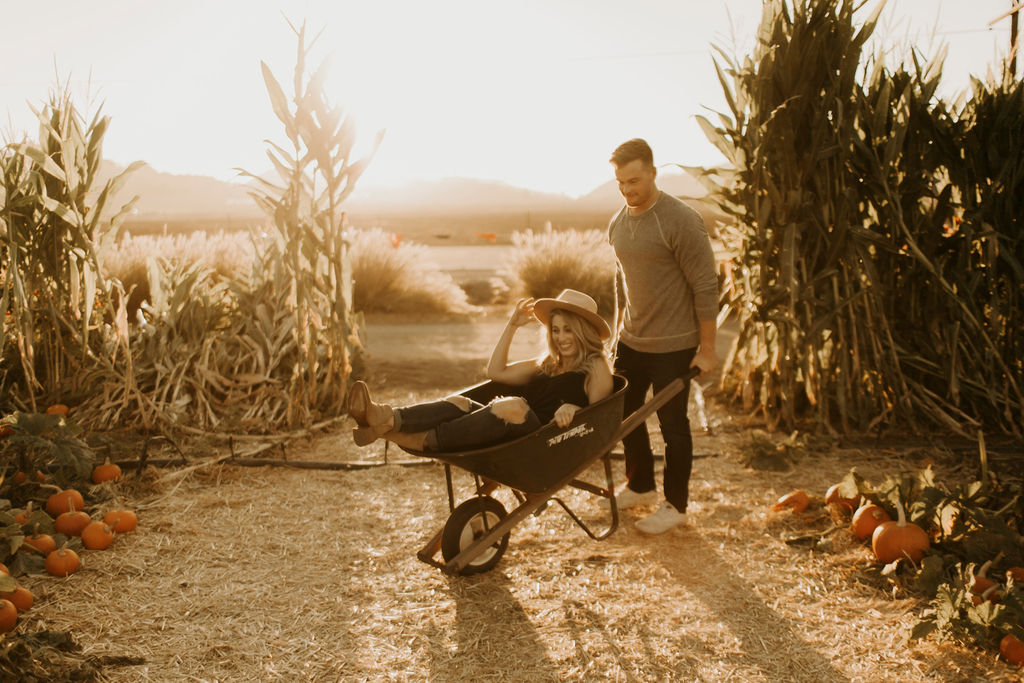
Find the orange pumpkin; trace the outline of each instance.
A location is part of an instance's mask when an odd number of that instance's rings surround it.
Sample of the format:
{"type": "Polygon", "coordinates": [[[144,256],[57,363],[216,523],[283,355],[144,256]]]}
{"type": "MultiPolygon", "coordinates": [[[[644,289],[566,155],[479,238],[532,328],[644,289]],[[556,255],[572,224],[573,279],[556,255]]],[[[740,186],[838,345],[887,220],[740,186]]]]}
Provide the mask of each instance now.
{"type": "Polygon", "coordinates": [[[21,612],[30,609],[34,602],[34,597],[30,591],[24,587],[18,586],[14,591],[6,592],[0,592],[0,598],[10,601],[21,612]]]}
{"type": "Polygon", "coordinates": [[[880,562],[887,564],[903,557],[908,557],[915,563],[919,562],[923,556],[923,552],[930,547],[930,540],[927,533],[919,526],[907,521],[902,505],[897,505],[898,521],[890,521],[884,522],[877,526],[872,535],[872,548],[876,558],[880,562]]]}
{"type": "Polygon", "coordinates": [[[55,517],[64,512],[84,509],[84,499],[81,493],[74,489],[64,489],[50,496],[47,500],[45,507],[50,514],[55,517]]]}
{"type": "Polygon", "coordinates": [[[130,510],[114,510],[107,512],[104,516],[103,521],[110,526],[117,533],[124,533],[134,531],[137,526],[137,514],[130,510]]]}
{"type": "Polygon", "coordinates": [[[58,403],[50,406],[46,408],[45,414],[50,415],[56,415],[67,416],[69,411],[68,406],[63,404],[58,403]]]}
{"type": "Polygon", "coordinates": [[[110,546],[114,538],[114,533],[110,526],[101,521],[93,521],[83,529],[81,535],[82,543],[87,549],[94,550],[103,550],[110,546]]]}
{"type": "Polygon", "coordinates": [[[877,527],[881,524],[892,520],[885,509],[873,503],[868,503],[866,498],[862,505],[855,511],[851,521],[851,531],[858,540],[864,540],[871,537],[877,527]]]}
{"type": "Polygon", "coordinates": [[[1006,634],[1000,642],[1000,654],[1007,662],[1019,665],[1024,664],[1024,643],[1013,634],[1006,634]]]}
{"type": "Polygon", "coordinates": [[[107,457],[103,464],[96,466],[92,473],[92,480],[94,484],[99,484],[104,482],[116,480],[120,478],[122,474],[121,468],[115,463],[111,463],[107,457]]]}
{"type": "Polygon", "coordinates": [[[987,600],[998,602],[999,583],[987,577],[987,572],[995,562],[998,562],[1005,554],[1000,551],[996,557],[985,562],[973,576],[970,581],[968,586],[973,604],[978,605],[987,600]]]}
{"type": "Polygon", "coordinates": [[[0,633],[6,633],[12,630],[17,623],[18,615],[18,611],[15,605],[8,600],[4,599],[0,599],[0,633]]]}
{"type": "Polygon", "coordinates": [[[45,555],[56,548],[56,543],[52,536],[45,534],[33,534],[25,537],[24,544],[45,555]]]}
{"type": "MultiPolygon", "coordinates": [[[[28,481],[28,475],[22,471],[18,471],[12,478],[12,482],[16,485],[22,485],[28,481]]],[[[35,481],[40,482],[45,482],[45,474],[38,469],[35,476],[35,481]]]]}
{"type": "Polygon", "coordinates": [[[13,516],[16,523],[20,525],[27,524],[31,515],[33,502],[29,500],[24,511],[16,512],[13,516]]]}
{"type": "Polygon", "coordinates": [[[82,511],[72,511],[62,513],[58,516],[55,522],[55,527],[56,531],[67,536],[76,536],[80,535],[82,531],[92,520],[88,514],[82,511]]]}
{"type": "Polygon", "coordinates": [[[75,551],[63,547],[48,554],[45,563],[45,568],[48,573],[54,576],[61,577],[65,577],[78,570],[80,563],[80,559],[75,551]]]}
{"type": "Polygon", "coordinates": [[[802,490],[795,490],[779,498],[772,508],[775,511],[780,511],[786,509],[791,509],[794,514],[802,513],[808,506],[810,501],[806,492],[802,490]]]}
{"type": "Polygon", "coordinates": [[[856,509],[859,498],[848,498],[843,496],[840,492],[840,484],[834,484],[827,490],[825,498],[826,504],[837,505],[851,512],[856,509]]]}

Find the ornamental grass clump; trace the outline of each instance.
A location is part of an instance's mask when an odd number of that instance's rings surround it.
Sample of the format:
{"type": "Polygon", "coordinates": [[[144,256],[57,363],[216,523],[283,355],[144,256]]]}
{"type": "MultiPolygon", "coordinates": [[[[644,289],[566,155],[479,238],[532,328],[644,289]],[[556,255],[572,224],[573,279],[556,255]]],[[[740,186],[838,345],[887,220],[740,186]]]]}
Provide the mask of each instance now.
{"type": "Polygon", "coordinates": [[[530,230],[513,233],[512,239],[515,249],[507,270],[516,283],[521,295],[537,298],[557,296],[563,289],[570,288],[587,293],[594,298],[602,315],[609,316],[614,310],[615,255],[604,231],[553,230],[549,227],[541,231],[530,230]]]}
{"type": "Polygon", "coordinates": [[[186,267],[199,263],[210,269],[212,278],[220,281],[237,278],[251,263],[253,244],[248,232],[244,231],[207,233],[201,229],[190,233],[180,233],[172,235],[135,235],[125,234],[103,254],[103,267],[105,276],[119,280],[128,294],[127,311],[130,320],[134,320],[142,303],[150,300],[150,288],[151,272],[156,262],[161,260],[171,266],[180,265],[186,267]]]}
{"type": "Polygon", "coordinates": [[[466,314],[476,309],[468,303],[466,292],[431,260],[426,246],[407,242],[394,243],[389,233],[377,228],[363,230],[349,228],[353,287],[353,308],[364,313],[377,312],[415,314],[447,313],[466,314]]]}

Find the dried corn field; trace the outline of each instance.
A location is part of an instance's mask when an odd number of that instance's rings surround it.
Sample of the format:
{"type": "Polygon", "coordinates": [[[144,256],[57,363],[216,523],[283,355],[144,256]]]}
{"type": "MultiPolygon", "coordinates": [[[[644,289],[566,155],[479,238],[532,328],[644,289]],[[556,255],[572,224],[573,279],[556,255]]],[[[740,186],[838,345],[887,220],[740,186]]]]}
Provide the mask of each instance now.
{"type": "MultiPolygon", "coordinates": [[[[416,559],[415,553],[444,522],[447,512],[443,468],[429,460],[405,466],[406,454],[373,446],[359,451],[350,443],[345,422],[329,433],[291,444],[273,457],[297,460],[374,462],[378,467],[339,471],[195,464],[228,453],[224,444],[194,445],[186,452],[194,467],[151,468],[118,484],[122,494],[138,503],[141,530],[118,538],[112,550],[84,554],[84,569],[66,580],[35,578],[29,584],[38,600],[20,627],[70,631],[83,650],[77,655],[99,666],[103,681],[373,680],[534,681],[578,680],[883,681],[1015,680],[1016,673],[988,653],[935,642],[904,642],[918,605],[869,573],[869,551],[839,531],[827,553],[782,540],[831,523],[820,507],[803,520],[770,511],[772,501],[795,486],[820,494],[852,466],[868,478],[919,465],[914,454],[847,450],[805,454],[789,472],[764,472],[743,467],[739,453],[747,432],[739,419],[711,410],[714,435],[697,435],[692,498],[694,527],[651,538],[632,528],[639,510],[624,513],[620,529],[605,542],[593,542],[554,505],[514,528],[508,551],[493,572],[453,579],[416,559]]],[[[402,358],[376,357],[370,379],[397,403],[468,384],[477,363],[457,359],[431,376],[425,369],[403,381],[408,365],[402,358]]],[[[586,520],[598,522],[609,514],[582,493],[566,496],[586,520]]],[[[465,497],[470,477],[455,478],[465,497]]]]}

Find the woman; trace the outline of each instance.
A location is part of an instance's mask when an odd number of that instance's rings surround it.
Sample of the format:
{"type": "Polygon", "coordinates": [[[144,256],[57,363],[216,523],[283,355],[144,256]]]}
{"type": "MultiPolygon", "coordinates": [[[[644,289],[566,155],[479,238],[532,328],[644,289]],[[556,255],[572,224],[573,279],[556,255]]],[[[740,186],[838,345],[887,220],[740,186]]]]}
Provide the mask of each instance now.
{"type": "Polygon", "coordinates": [[[487,377],[495,382],[521,387],[520,395],[497,398],[486,406],[458,394],[438,401],[397,408],[373,402],[365,382],[354,382],[349,394],[347,410],[359,426],[353,432],[355,443],[365,445],[383,437],[413,451],[454,452],[475,449],[527,434],[552,421],[561,427],[568,426],[581,406],[596,402],[611,394],[613,385],[611,369],[603,343],[610,335],[610,328],[597,313],[596,301],[584,293],[566,288],[556,299],[520,299],[492,353],[487,370],[487,377]],[[508,362],[508,352],[516,331],[534,318],[545,324],[548,350],[546,355],[536,359],[508,362]]]}

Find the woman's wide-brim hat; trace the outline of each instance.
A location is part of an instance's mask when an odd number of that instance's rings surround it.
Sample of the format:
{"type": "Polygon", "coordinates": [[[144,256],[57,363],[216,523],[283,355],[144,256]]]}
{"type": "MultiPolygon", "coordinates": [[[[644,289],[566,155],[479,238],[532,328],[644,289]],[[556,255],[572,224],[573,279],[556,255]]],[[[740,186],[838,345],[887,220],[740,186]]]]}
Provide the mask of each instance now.
{"type": "Polygon", "coordinates": [[[587,294],[571,289],[565,289],[555,298],[545,298],[537,299],[534,304],[534,314],[537,319],[548,327],[551,313],[556,310],[564,310],[575,314],[593,325],[602,340],[607,339],[611,333],[608,324],[597,312],[597,305],[595,300],[587,294]]]}

